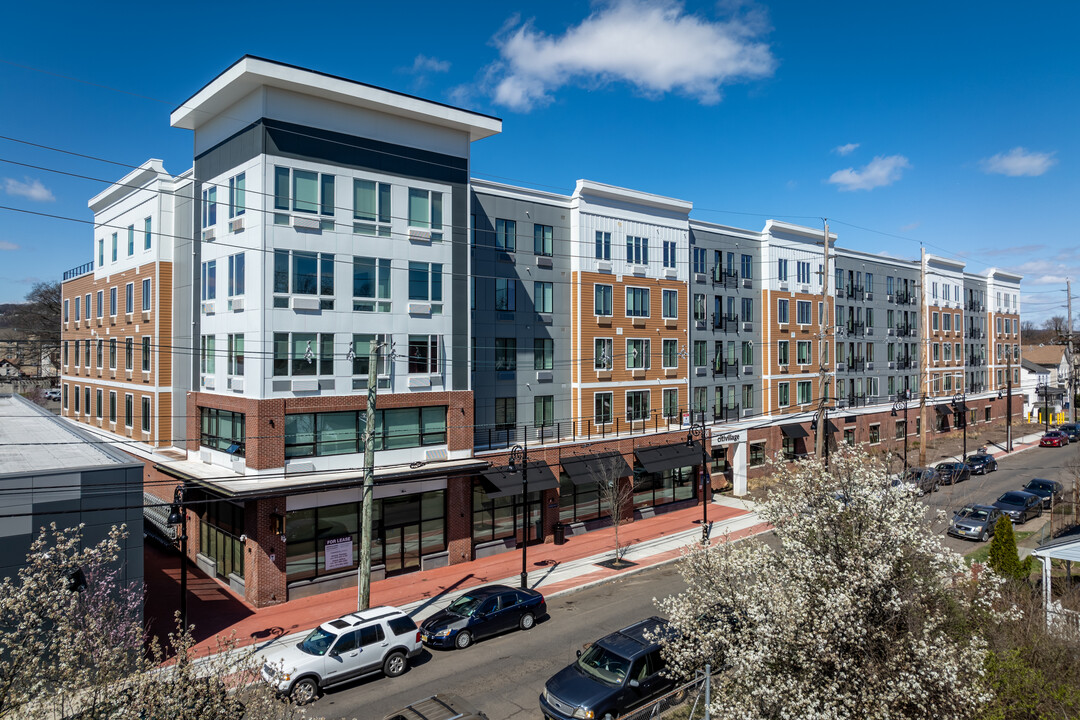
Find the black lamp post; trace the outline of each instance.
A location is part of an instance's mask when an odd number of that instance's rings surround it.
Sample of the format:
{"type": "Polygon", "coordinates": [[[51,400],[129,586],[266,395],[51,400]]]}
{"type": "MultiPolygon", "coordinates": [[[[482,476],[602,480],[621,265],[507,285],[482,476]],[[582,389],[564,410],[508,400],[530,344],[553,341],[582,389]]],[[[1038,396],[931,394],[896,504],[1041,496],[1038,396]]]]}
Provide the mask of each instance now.
{"type": "Polygon", "coordinates": [[[519,460],[521,464],[522,486],[522,529],[523,533],[522,550],[522,564],[520,578],[520,587],[525,590],[528,586],[527,579],[527,546],[529,538],[527,473],[527,437],[525,438],[525,446],[516,445],[512,448],[509,460],[509,467],[511,472],[515,472],[519,460]]]}
{"type": "Polygon", "coordinates": [[[898,396],[898,398],[893,404],[891,416],[895,418],[900,410],[904,415],[904,432],[903,443],[904,451],[903,455],[904,467],[904,473],[908,470],[907,449],[908,444],[907,440],[909,432],[907,409],[908,406],[906,392],[903,397],[898,396]]]}
{"type": "Polygon", "coordinates": [[[180,609],[182,631],[186,631],[188,626],[187,603],[187,546],[186,511],[184,504],[185,487],[181,485],[175,488],[174,501],[170,508],[167,524],[178,528],[181,558],[180,609]]]}
{"type": "Polygon", "coordinates": [[[702,442],[701,486],[702,490],[703,507],[702,528],[702,545],[708,545],[709,528],[707,514],[708,504],[710,499],[708,490],[706,469],[707,465],[706,442],[707,433],[704,422],[704,411],[702,411],[700,423],[692,424],[688,430],[686,442],[686,447],[693,447],[694,437],[700,437],[702,442]]]}
{"type": "Polygon", "coordinates": [[[967,431],[967,424],[966,392],[953,395],[952,402],[954,413],[958,418],[959,423],[962,425],[963,433],[963,449],[962,460],[966,465],[967,457],[966,449],[967,431]]]}

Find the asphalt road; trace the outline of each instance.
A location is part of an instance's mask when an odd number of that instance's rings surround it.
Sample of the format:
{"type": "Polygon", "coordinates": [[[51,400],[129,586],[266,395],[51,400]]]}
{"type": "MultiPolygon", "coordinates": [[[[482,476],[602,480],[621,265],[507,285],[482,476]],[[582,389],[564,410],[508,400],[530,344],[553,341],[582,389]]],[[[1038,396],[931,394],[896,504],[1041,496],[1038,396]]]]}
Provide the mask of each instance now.
{"type": "Polygon", "coordinates": [[[669,564],[548,601],[549,617],[527,632],[515,631],[479,642],[464,651],[425,650],[402,677],[391,679],[380,676],[328,691],[310,707],[310,715],[332,718],[375,720],[416,700],[441,692],[453,692],[473,702],[493,720],[517,720],[540,717],[538,698],[547,679],[575,659],[577,650],[590,641],[657,613],[652,598],[682,591],[685,587],[673,564],[669,564]]]}
{"type": "MultiPolygon", "coordinates": [[[[991,504],[1003,493],[1009,490],[1018,490],[1031,479],[1040,478],[1057,480],[1063,483],[1068,493],[1074,480],[1070,464],[1080,461],[1080,443],[1073,443],[1063,448],[1033,448],[999,459],[999,470],[985,475],[974,475],[969,480],[950,486],[945,486],[926,498],[931,513],[937,510],[945,511],[945,520],[933,524],[934,529],[941,533],[947,546],[965,555],[982,546],[980,542],[947,536],[945,532],[953,513],[968,503],[991,504]]],[[[1026,524],[1017,526],[1017,531],[1038,531],[1049,518],[1047,511],[1042,518],[1030,520],[1026,524]]]]}

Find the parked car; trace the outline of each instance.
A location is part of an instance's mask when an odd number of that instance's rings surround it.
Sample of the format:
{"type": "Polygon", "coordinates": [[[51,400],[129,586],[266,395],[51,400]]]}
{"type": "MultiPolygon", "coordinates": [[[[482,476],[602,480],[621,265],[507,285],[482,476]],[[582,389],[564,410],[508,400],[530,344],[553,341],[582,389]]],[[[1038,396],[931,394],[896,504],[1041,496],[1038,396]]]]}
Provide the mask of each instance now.
{"type": "Polygon", "coordinates": [[[61,398],[61,390],[56,388],[50,389],[44,391],[43,395],[44,399],[48,400],[52,400],[59,401],[61,398]]]}
{"type": "Polygon", "coordinates": [[[998,464],[991,454],[985,453],[976,453],[966,457],[965,462],[971,474],[984,474],[998,470],[998,464]]]}
{"type": "Polygon", "coordinates": [[[417,656],[423,649],[419,632],[413,620],[401,610],[393,607],[382,606],[351,614],[323,624],[311,631],[305,639],[275,657],[271,654],[262,669],[262,677],[281,694],[290,696],[298,705],[314,701],[323,689],[379,672],[393,678],[402,674],[408,669],[408,659],[417,656]]]}
{"type": "Polygon", "coordinates": [[[655,634],[668,632],[669,626],[665,620],[654,616],[606,636],[579,652],[577,660],[547,680],[539,702],[545,720],[572,720],[584,718],[602,719],[606,716],[616,717],[664,694],[676,686],[677,680],[664,672],[665,664],[655,634]]]}
{"type": "Polygon", "coordinates": [[[1075,442],[1080,440],[1080,424],[1074,423],[1061,425],[1057,429],[1060,431],[1065,433],[1068,437],[1070,442],[1075,442]]]}
{"type": "Polygon", "coordinates": [[[1059,430],[1051,430],[1044,434],[1041,439],[1039,445],[1041,447],[1061,447],[1069,444],[1069,438],[1065,433],[1059,430]]]}
{"type": "Polygon", "coordinates": [[[958,537],[976,539],[982,542],[987,541],[994,533],[994,528],[1002,513],[998,508],[992,506],[978,505],[967,505],[955,513],[946,534],[958,537]]]}
{"type": "Polygon", "coordinates": [[[383,720],[488,720],[488,716],[457,696],[450,694],[438,694],[408,705],[403,709],[395,711],[386,716],[383,720]]]}
{"type": "Polygon", "coordinates": [[[1042,500],[1039,496],[1029,492],[1021,491],[1009,491],[1000,496],[993,506],[997,508],[1014,523],[1026,523],[1028,519],[1042,516],[1042,500]]]}
{"type": "Polygon", "coordinates": [[[903,485],[911,492],[921,496],[938,490],[940,482],[940,477],[935,469],[926,467],[911,467],[901,476],[892,481],[892,486],[903,485]]]}
{"type": "Polygon", "coordinates": [[[1037,495],[1042,499],[1042,507],[1049,509],[1052,502],[1059,503],[1063,501],[1063,484],[1057,481],[1044,479],[1031,479],[1023,488],[1024,491],[1037,495]]]}
{"type": "Polygon", "coordinates": [[[934,466],[940,477],[940,484],[949,485],[970,479],[970,470],[965,463],[955,462],[944,462],[934,466]]]}
{"type": "Polygon", "coordinates": [[[447,608],[436,613],[422,622],[420,628],[422,642],[433,647],[453,647],[464,649],[477,639],[515,629],[528,630],[534,627],[537,618],[546,614],[546,603],[542,594],[532,589],[516,589],[501,585],[492,585],[468,591],[452,602],[447,608]]]}

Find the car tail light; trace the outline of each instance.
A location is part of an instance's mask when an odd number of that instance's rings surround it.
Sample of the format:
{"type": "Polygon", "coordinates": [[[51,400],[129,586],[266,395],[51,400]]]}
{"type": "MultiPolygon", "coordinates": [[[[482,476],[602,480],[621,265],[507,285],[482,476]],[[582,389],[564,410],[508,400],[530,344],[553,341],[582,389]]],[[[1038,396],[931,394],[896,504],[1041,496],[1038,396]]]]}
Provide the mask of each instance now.
{"type": "Polygon", "coordinates": [[[420,643],[421,641],[421,631],[417,630],[415,638],[415,643],[420,643]]]}

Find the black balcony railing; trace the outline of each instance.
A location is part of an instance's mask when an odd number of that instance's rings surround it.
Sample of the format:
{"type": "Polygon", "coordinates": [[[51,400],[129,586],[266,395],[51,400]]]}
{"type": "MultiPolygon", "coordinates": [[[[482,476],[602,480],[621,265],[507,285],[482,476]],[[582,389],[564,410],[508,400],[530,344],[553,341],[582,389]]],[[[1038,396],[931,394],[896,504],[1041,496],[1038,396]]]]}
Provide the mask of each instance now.
{"type": "Polygon", "coordinates": [[[984,305],[980,302],[976,301],[970,301],[965,303],[965,310],[973,312],[983,312],[985,309],[984,305]]]}
{"type": "Polygon", "coordinates": [[[985,383],[974,381],[969,383],[968,391],[967,392],[972,394],[984,392],[986,389],[985,383]]]}
{"type": "Polygon", "coordinates": [[[916,301],[915,294],[909,291],[899,291],[894,295],[895,303],[901,305],[914,304],[916,301]]]}
{"type": "Polygon", "coordinates": [[[733,404],[735,405],[714,406],[714,411],[713,413],[714,421],[721,422],[735,421],[740,419],[740,404],[733,404]]]}
{"type": "Polygon", "coordinates": [[[63,272],[63,282],[91,272],[94,270],[94,262],[90,261],[67,271],[63,272]]]}
{"type": "Polygon", "coordinates": [[[852,322],[854,323],[848,323],[846,327],[847,336],[864,336],[866,328],[864,323],[852,322]]]}
{"type": "Polygon", "coordinates": [[[712,277],[712,283],[722,285],[726,288],[738,286],[739,275],[737,270],[726,270],[720,265],[713,266],[712,277]]]}
{"type": "Polygon", "coordinates": [[[716,358],[713,364],[713,373],[714,377],[718,376],[727,377],[739,377],[740,373],[738,363],[729,363],[726,359],[720,358],[716,358]]]}
{"type": "Polygon", "coordinates": [[[985,358],[980,357],[967,357],[967,365],[975,367],[981,366],[986,364],[985,358]]]}
{"type": "Polygon", "coordinates": [[[728,332],[733,331],[739,333],[739,315],[726,314],[722,313],[713,315],[713,329],[723,332],[728,332]]]}
{"type": "Polygon", "coordinates": [[[866,368],[866,363],[865,358],[858,357],[856,358],[852,358],[845,362],[845,372],[863,372],[866,368]]]}
{"type": "Polygon", "coordinates": [[[914,325],[909,324],[905,323],[901,323],[897,325],[896,332],[897,336],[910,336],[915,329],[916,329],[914,325]]]}
{"type": "Polygon", "coordinates": [[[896,364],[896,369],[900,370],[911,369],[915,368],[916,364],[913,358],[907,357],[897,359],[896,364]]]}
{"type": "Polygon", "coordinates": [[[857,300],[864,300],[866,296],[864,288],[859,286],[848,286],[846,289],[846,297],[857,300]]]}
{"type": "Polygon", "coordinates": [[[867,405],[868,397],[864,394],[858,395],[852,394],[854,395],[849,395],[847,399],[849,407],[858,407],[867,405]]]}
{"type": "Polygon", "coordinates": [[[970,339],[981,339],[985,337],[985,331],[977,328],[968,328],[966,333],[966,337],[970,339]]]}

